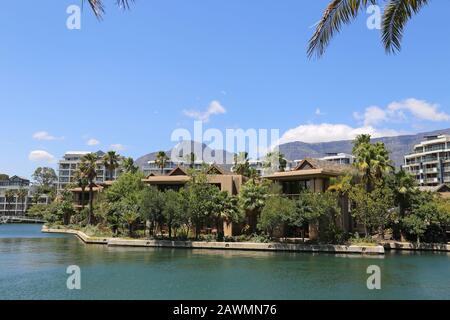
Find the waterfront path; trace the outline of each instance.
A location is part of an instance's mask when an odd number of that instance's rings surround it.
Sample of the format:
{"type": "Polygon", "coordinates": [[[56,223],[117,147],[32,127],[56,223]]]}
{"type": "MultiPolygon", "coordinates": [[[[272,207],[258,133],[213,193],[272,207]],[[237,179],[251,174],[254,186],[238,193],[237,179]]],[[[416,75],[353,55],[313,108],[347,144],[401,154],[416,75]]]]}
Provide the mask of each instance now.
{"type": "Polygon", "coordinates": [[[81,231],[66,229],[51,229],[44,226],[41,232],[50,233],[57,233],[72,234],[77,236],[84,242],[88,244],[98,244],[111,246],[132,247],[166,248],[199,249],[222,250],[264,251],[297,252],[316,252],[340,254],[354,254],[377,255],[383,255],[385,252],[383,246],[356,246],[334,245],[316,245],[298,244],[276,243],[259,243],[237,242],[207,242],[185,241],[144,240],[114,238],[106,238],[90,237],[81,231]]]}
{"type": "Polygon", "coordinates": [[[386,241],[380,244],[384,246],[385,250],[392,250],[415,251],[425,251],[446,252],[450,252],[450,244],[444,244],[424,243],[420,243],[420,244],[408,242],[386,241]]]}

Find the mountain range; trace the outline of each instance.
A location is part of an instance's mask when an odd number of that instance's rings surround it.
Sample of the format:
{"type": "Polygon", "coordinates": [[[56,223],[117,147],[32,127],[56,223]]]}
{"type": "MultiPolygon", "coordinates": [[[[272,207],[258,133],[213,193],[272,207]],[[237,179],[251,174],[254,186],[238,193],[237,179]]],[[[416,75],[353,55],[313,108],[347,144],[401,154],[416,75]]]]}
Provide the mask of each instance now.
{"type": "MultiPolygon", "coordinates": [[[[338,141],[318,143],[293,142],[280,145],[280,152],[285,156],[287,160],[297,160],[309,157],[314,158],[324,157],[328,153],[352,153],[353,141],[347,140],[345,141],[338,141]]],[[[444,134],[450,135],[450,128],[411,135],[405,135],[372,139],[373,142],[383,142],[391,154],[391,158],[396,167],[400,167],[404,162],[404,156],[413,151],[413,146],[423,141],[425,136],[444,134]]],[[[222,152],[225,160],[226,156],[233,158],[232,154],[223,150],[212,150],[204,144],[190,141],[186,141],[179,144],[170,150],[166,151],[168,155],[172,154],[172,151],[179,152],[190,145],[191,149],[195,146],[200,150],[213,155],[218,152],[222,152]]],[[[141,168],[149,162],[156,159],[157,152],[153,152],[136,159],[136,164],[141,168]]]]}

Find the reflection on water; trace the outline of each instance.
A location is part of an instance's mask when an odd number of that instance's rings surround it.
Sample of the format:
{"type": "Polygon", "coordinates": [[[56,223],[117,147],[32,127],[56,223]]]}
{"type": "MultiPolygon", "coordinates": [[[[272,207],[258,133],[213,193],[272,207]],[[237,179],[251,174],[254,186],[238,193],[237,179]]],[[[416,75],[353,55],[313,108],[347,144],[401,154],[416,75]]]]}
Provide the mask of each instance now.
{"type": "Polygon", "coordinates": [[[134,248],[112,247],[97,245],[86,245],[73,236],[42,234],[38,225],[0,225],[0,298],[9,299],[244,299],[450,299],[450,254],[412,253],[389,253],[384,256],[361,256],[357,255],[204,250],[134,248]],[[66,287],[66,268],[70,265],[79,265],[82,271],[82,291],[69,291],[66,287]],[[382,291],[369,291],[366,287],[367,267],[374,264],[382,268],[382,291]]]}

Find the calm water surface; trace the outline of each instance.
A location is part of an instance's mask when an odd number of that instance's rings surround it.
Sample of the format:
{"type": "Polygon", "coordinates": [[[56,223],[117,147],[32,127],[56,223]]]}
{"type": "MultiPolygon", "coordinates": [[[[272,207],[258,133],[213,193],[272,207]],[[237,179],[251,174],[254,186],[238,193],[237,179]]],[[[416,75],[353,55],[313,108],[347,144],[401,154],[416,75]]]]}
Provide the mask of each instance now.
{"type": "Polygon", "coordinates": [[[0,299],[279,299],[283,300],[296,299],[450,299],[450,254],[412,253],[390,253],[383,257],[368,257],[324,254],[290,253],[236,252],[133,248],[111,248],[104,246],[85,245],[73,236],[41,234],[39,225],[0,225],[0,299]],[[382,291],[369,291],[366,286],[367,277],[366,270],[369,265],[379,265],[382,270],[382,291]],[[69,291],[66,286],[67,277],[66,270],[69,265],[79,265],[82,271],[82,289],[78,291],[69,291]]]}

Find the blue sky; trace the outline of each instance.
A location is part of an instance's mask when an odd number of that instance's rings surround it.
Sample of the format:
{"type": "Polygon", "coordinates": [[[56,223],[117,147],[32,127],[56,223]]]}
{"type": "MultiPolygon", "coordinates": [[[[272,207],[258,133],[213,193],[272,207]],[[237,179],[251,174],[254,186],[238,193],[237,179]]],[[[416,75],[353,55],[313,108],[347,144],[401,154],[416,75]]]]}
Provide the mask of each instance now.
{"type": "Polygon", "coordinates": [[[132,11],[123,13],[107,0],[107,12],[102,22],[98,22],[86,7],[82,15],[81,30],[67,30],[66,25],[66,8],[72,4],[80,4],[79,0],[6,1],[0,12],[0,38],[2,42],[0,53],[0,147],[4,156],[0,157],[0,172],[30,176],[36,166],[53,162],[69,150],[93,150],[115,148],[127,156],[137,157],[152,151],[170,148],[173,144],[169,138],[175,128],[192,128],[194,118],[208,119],[207,109],[211,111],[205,128],[273,128],[280,129],[285,141],[300,140],[311,142],[349,138],[356,133],[366,131],[378,136],[402,133],[413,133],[450,127],[450,63],[449,25],[446,21],[450,4],[446,1],[434,1],[408,24],[401,53],[395,56],[386,56],[381,46],[379,31],[366,28],[368,15],[364,14],[334,39],[325,56],[319,60],[310,60],[305,56],[307,42],[328,1],[268,0],[169,0],[138,0],[132,11]]]}

